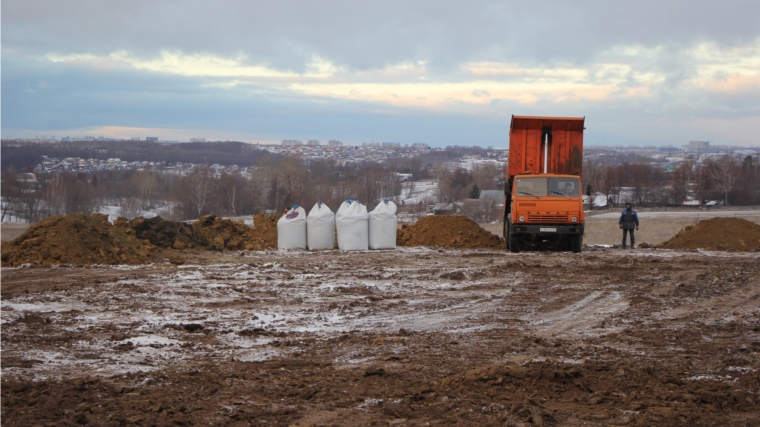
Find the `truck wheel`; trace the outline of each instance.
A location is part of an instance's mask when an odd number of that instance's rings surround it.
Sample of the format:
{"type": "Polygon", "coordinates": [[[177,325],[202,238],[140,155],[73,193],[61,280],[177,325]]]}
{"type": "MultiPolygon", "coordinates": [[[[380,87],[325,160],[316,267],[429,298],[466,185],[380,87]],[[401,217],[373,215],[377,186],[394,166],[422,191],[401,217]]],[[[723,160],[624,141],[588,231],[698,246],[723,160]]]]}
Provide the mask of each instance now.
{"type": "Polygon", "coordinates": [[[517,235],[511,234],[510,233],[508,240],[508,245],[511,252],[515,253],[519,253],[520,251],[520,244],[517,235]]]}
{"type": "Polygon", "coordinates": [[[504,222],[503,233],[503,237],[505,241],[505,249],[508,250],[510,249],[509,238],[509,231],[510,225],[507,219],[505,217],[504,222]]]}
{"type": "Polygon", "coordinates": [[[570,243],[571,249],[573,253],[580,253],[582,250],[583,241],[582,236],[573,236],[571,239],[570,243]]]}

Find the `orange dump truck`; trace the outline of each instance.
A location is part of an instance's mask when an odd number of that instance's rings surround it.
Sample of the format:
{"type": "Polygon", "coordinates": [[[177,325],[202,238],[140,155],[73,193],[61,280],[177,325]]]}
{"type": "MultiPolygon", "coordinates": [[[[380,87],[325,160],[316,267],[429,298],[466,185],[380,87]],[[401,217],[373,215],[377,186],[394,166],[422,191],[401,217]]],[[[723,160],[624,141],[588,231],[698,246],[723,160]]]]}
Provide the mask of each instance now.
{"type": "Polygon", "coordinates": [[[510,144],[505,195],[504,235],[507,249],[517,253],[522,249],[542,247],[577,252],[582,250],[585,217],[584,219],[581,179],[583,152],[583,135],[585,118],[512,116],[510,128],[510,144]]]}

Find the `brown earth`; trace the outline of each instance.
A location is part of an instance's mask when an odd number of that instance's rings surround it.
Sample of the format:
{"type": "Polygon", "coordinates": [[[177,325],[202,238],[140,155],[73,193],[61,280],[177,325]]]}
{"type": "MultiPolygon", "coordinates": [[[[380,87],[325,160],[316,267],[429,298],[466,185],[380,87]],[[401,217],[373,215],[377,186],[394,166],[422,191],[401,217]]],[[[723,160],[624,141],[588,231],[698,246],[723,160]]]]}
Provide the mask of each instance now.
{"type": "Polygon", "coordinates": [[[425,216],[421,218],[413,225],[403,225],[397,232],[397,246],[423,246],[453,248],[504,248],[504,239],[486,231],[466,216],[455,216],[441,215],[439,216],[425,216]]]}
{"type": "Polygon", "coordinates": [[[2,266],[16,266],[24,264],[41,265],[67,264],[76,265],[111,264],[140,264],[149,262],[149,255],[157,249],[148,241],[139,240],[122,227],[115,227],[108,222],[108,216],[99,214],[71,214],[64,216],[55,216],[44,220],[31,227],[13,241],[2,245],[2,266]]]}
{"type": "Polygon", "coordinates": [[[657,246],[661,248],[685,250],[704,249],[731,252],[760,251],[760,225],[753,222],[738,218],[713,218],[708,220],[703,220],[692,226],[688,226],[678,232],[675,237],[657,246]]]}
{"type": "Polygon", "coordinates": [[[451,249],[416,253],[387,251],[365,253],[317,252],[291,256],[257,251],[244,257],[228,252],[190,251],[184,268],[152,265],[129,269],[44,267],[2,270],[2,424],[10,426],[86,425],[109,426],[137,425],[414,426],[760,426],[760,319],[756,316],[760,292],[760,265],[757,254],[709,254],[677,251],[592,249],[581,254],[549,253],[510,254],[504,251],[451,249]]]}
{"type": "Polygon", "coordinates": [[[254,227],[250,228],[240,221],[227,220],[215,215],[206,215],[189,225],[185,223],[164,220],[159,217],[148,219],[140,218],[127,222],[122,219],[117,220],[116,225],[124,225],[140,239],[148,239],[153,245],[163,248],[171,248],[179,250],[190,248],[203,248],[218,251],[228,250],[232,251],[241,250],[261,250],[275,248],[277,243],[276,227],[277,215],[271,216],[262,214],[254,216],[254,227]]]}
{"type": "Polygon", "coordinates": [[[147,240],[153,245],[165,249],[171,248],[180,249],[199,247],[203,246],[194,234],[191,226],[185,223],[180,222],[163,220],[159,215],[148,219],[141,217],[128,221],[124,218],[119,218],[114,222],[114,226],[124,228],[127,234],[131,234],[140,240],[147,240]]]}
{"type": "Polygon", "coordinates": [[[147,263],[159,257],[169,257],[170,263],[181,263],[181,258],[165,251],[199,248],[218,251],[261,250],[277,248],[276,222],[279,216],[256,215],[253,229],[238,221],[231,221],[212,215],[202,217],[191,225],[180,222],[163,220],[160,216],[148,219],[140,218],[129,221],[119,217],[112,226],[104,214],[71,214],[46,219],[34,225],[13,241],[2,244],[2,265],[11,267],[24,264],[41,265],[69,264],[73,265],[120,264],[138,264],[147,263]]]}
{"type": "Polygon", "coordinates": [[[281,216],[276,214],[270,215],[262,214],[258,214],[253,217],[254,225],[254,232],[249,242],[250,248],[246,248],[249,250],[256,250],[277,249],[277,222],[281,216]]]}
{"type": "Polygon", "coordinates": [[[201,216],[198,221],[192,223],[193,234],[203,247],[213,250],[219,251],[228,250],[242,250],[246,249],[253,250],[254,246],[248,242],[253,238],[255,231],[240,221],[227,220],[214,215],[201,216]]]}

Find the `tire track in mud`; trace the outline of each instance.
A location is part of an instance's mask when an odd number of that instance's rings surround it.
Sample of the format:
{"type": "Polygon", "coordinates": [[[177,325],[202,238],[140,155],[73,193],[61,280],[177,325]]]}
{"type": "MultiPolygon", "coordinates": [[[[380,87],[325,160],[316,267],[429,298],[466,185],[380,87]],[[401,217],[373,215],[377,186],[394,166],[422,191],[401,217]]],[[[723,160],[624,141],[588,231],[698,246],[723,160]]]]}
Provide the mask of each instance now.
{"type": "Polygon", "coordinates": [[[596,327],[601,322],[610,317],[627,309],[630,304],[620,291],[594,291],[582,299],[556,310],[524,317],[528,328],[543,336],[555,336],[559,334],[566,336],[591,335],[590,330],[596,327]]]}
{"type": "Polygon", "coordinates": [[[734,320],[735,313],[739,311],[754,311],[760,317],[760,280],[756,280],[747,287],[733,290],[727,294],[706,299],[701,301],[682,304],[670,310],[661,313],[659,317],[662,319],[677,320],[684,320],[690,318],[699,318],[706,322],[710,323],[734,320]]]}

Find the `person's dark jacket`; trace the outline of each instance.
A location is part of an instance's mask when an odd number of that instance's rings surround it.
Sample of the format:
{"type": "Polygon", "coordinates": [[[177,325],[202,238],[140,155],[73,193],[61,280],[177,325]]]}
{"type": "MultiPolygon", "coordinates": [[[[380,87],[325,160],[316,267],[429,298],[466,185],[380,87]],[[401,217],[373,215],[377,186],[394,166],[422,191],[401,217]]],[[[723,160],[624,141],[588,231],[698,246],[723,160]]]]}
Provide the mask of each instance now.
{"type": "Polygon", "coordinates": [[[638,216],[636,210],[632,209],[624,209],[621,214],[621,216],[619,220],[619,224],[623,226],[623,229],[634,229],[639,226],[639,221],[638,216]]]}

